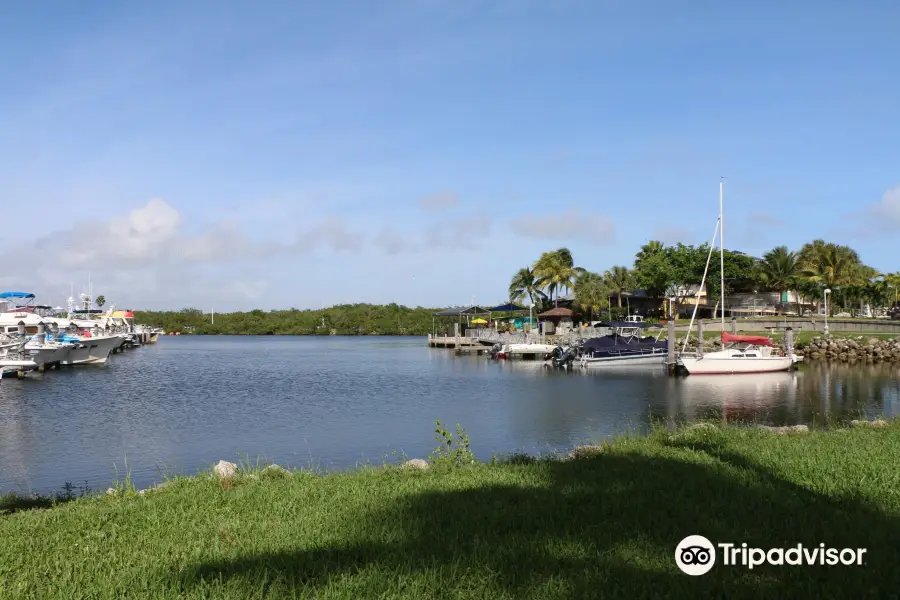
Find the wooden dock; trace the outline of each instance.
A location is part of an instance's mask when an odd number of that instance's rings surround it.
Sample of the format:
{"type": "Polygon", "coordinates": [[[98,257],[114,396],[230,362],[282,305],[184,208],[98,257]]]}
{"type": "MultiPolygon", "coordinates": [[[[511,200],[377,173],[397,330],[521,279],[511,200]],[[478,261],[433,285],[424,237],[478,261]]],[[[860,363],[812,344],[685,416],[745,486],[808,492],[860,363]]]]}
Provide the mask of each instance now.
{"type": "Polygon", "coordinates": [[[434,336],[428,335],[428,346],[434,348],[464,349],[465,348],[484,348],[489,349],[489,347],[480,343],[476,339],[460,336],[456,337],[452,336],[434,336]]]}

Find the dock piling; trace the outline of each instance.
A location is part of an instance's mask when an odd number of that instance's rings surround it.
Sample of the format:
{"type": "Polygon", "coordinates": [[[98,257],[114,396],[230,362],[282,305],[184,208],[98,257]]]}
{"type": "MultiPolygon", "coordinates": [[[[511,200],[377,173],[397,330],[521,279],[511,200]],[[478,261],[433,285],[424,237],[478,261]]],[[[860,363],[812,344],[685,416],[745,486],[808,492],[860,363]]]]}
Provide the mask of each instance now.
{"type": "Polygon", "coordinates": [[[670,373],[674,373],[676,361],[675,356],[675,345],[676,341],[675,336],[675,323],[674,319],[670,319],[667,324],[667,367],[670,373]]]}
{"type": "Polygon", "coordinates": [[[702,358],[703,354],[704,331],[703,326],[703,320],[698,320],[697,325],[697,334],[698,356],[702,358]]]}

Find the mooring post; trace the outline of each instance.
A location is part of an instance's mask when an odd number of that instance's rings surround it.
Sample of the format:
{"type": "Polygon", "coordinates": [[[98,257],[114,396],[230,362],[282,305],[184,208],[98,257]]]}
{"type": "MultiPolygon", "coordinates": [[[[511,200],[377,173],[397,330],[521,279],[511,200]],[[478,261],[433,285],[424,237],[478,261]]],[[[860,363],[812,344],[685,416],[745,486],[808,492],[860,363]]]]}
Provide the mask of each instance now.
{"type": "Polygon", "coordinates": [[[697,328],[697,334],[698,356],[702,358],[703,354],[704,331],[703,326],[703,321],[698,319],[697,328]]]}
{"type": "Polygon", "coordinates": [[[793,353],[793,331],[791,327],[787,327],[785,331],[785,352],[788,357],[792,357],[793,353]]]}
{"type": "Polygon", "coordinates": [[[454,325],[455,347],[458,348],[460,343],[459,337],[459,333],[460,325],[457,321],[454,325]]]}
{"type": "Polygon", "coordinates": [[[738,334],[737,333],[737,326],[736,317],[732,317],[731,324],[731,333],[734,335],[738,334]]]}
{"type": "Polygon", "coordinates": [[[670,319],[667,324],[667,366],[670,373],[674,372],[675,362],[675,346],[676,342],[675,335],[675,319],[670,319]]]}

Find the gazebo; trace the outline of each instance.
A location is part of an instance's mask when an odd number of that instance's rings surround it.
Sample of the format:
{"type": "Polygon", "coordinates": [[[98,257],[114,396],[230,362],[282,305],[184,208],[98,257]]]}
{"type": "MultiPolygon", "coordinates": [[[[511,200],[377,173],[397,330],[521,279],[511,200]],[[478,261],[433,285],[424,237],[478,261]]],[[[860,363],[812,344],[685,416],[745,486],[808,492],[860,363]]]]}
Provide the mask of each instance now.
{"type": "Polygon", "coordinates": [[[456,318],[458,323],[462,324],[464,317],[467,326],[471,324],[471,320],[480,316],[486,315],[490,321],[491,310],[476,306],[469,306],[467,307],[460,307],[447,309],[433,314],[433,335],[436,335],[436,318],[456,318]]]}

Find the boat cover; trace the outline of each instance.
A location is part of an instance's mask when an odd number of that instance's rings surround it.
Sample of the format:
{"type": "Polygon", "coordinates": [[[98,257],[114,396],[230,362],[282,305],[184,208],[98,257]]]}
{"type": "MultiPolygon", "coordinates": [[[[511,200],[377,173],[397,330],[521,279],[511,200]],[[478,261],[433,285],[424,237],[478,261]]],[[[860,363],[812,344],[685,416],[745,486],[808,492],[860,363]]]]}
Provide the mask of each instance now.
{"type": "Polygon", "coordinates": [[[0,298],[17,298],[26,299],[35,298],[34,294],[25,292],[19,292],[12,291],[8,292],[4,292],[0,293],[0,298]]]}
{"type": "Polygon", "coordinates": [[[583,346],[590,351],[595,351],[603,349],[607,349],[617,346],[644,347],[648,348],[659,347],[666,347],[666,341],[657,341],[654,337],[650,336],[640,338],[612,335],[586,339],[583,346]]]}
{"type": "Polygon", "coordinates": [[[759,346],[766,346],[773,347],[776,345],[772,343],[771,339],[765,336],[743,335],[738,335],[730,334],[722,331],[721,338],[723,344],[742,342],[759,346]]]}
{"type": "Polygon", "coordinates": [[[603,327],[618,328],[662,328],[663,326],[659,324],[643,322],[621,321],[602,321],[598,324],[603,327]]]}

